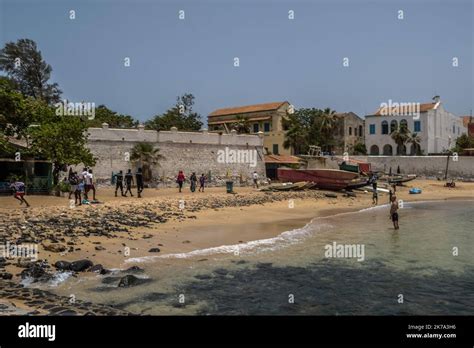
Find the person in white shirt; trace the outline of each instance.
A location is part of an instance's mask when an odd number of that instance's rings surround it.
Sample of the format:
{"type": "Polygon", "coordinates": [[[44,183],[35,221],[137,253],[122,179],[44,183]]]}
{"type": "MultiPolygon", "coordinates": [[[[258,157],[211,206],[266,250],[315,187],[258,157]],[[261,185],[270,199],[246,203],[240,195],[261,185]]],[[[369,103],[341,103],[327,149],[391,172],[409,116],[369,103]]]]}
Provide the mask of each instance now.
{"type": "Polygon", "coordinates": [[[86,195],[91,189],[93,193],[93,200],[96,200],[96,191],[93,178],[93,173],[91,169],[90,168],[88,172],[85,176],[85,189],[86,195]]]}
{"type": "Polygon", "coordinates": [[[258,173],[255,171],[254,170],[253,177],[253,185],[254,189],[256,186],[257,190],[259,188],[258,183],[258,173]]]}

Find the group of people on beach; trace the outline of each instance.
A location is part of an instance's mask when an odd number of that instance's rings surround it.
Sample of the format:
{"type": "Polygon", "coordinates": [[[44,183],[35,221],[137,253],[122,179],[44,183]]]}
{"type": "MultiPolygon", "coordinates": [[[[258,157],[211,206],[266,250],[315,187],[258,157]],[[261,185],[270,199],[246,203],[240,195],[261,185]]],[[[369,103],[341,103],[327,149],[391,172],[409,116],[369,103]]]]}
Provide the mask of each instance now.
{"type": "Polygon", "coordinates": [[[90,203],[89,198],[89,192],[92,191],[92,201],[96,201],[96,190],[94,177],[92,169],[84,167],[82,172],[78,173],[74,171],[70,168],[68,176],[65,180],[69,185],[69,198],[71,201],[71,197],[74,193],[75,205],[79,205],[86,204],[90,203]]]}
{"type": "MultiPolygon", "coordinates": [[[[180,170],[176,178],[176,183],[178,184],[179,192],[181,193],[186,178],[183,171],[181,170],[180,170]]],[[[190,190],[191,192],[195,192],[197,185],[198,180],[197,176],[195,172],[192,172],[191,176],[189,177],[190,185],[190,190]]],[[[203,172],[199,178],[199,187],[198,191],[200,192],[204,192],[205,185],[207,181],[207,179],[204,173],[203,172]]]]}
{"type": "MultiPolygon", "coordinates": [[[[132,188],[134,181],[134,176],[130,168],[124,176],[122,169],[114,175],[115,179],[115,196],[116,198],[119,189],[122,197],[127,197],[127,193],[130,193],[130,196],[133,197],[132,188]],[[125,181],[125,187],[126,189],[124,194],[123,188],[123,184],[125,181]]],[[[142,168],[138,168],[135,174],[136,183],[137,191],[137,197],[140,198],[144,188],[142,168]]]]}

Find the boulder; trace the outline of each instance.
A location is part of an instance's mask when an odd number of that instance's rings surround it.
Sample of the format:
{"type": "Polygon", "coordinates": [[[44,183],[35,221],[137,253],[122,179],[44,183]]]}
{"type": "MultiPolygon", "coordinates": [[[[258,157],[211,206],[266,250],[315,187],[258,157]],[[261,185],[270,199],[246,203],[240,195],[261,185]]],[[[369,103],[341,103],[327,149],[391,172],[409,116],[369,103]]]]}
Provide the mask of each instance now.
{"type": "Polygon", "coordinates": [[[156,247],[155,248],[151,248],[148,252],[160,252],[161,251],[160,248],[156,247]]]}
{"type": "Polygon", "coordinates": [[[75,272],[81,272],[86,270],[92,267],[93,265],[93,264],[90,260],[84,259],[82,260],[80,260],[72,262],[70,266],[70,269],[75,272]]]}
{"type": "Polygon", "coordinates": [[[67,271],[65,270],[70,270],[70,267],[71,263],[67,261],[57,261],[54,265],[54,267],[60,270],[67,271]]]}

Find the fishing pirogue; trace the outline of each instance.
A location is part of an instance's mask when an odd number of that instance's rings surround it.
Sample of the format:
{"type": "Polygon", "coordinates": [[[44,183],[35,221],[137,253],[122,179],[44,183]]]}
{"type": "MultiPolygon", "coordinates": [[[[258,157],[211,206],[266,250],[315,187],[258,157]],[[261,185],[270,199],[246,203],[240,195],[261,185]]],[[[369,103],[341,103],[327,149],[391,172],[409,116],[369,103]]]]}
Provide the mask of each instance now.
{"type": "Polygon", "coordinates": [[[359,182],[359,174],[357,173],[334,169],[300,169],[278,168],[278,176],[279,180],[289,182],[310,182],[316,184],[313,186],[320,189],[335,190],[342,190],[358,184],[359,183],[365,185],[367,182],[366,178],[359,182]]]}

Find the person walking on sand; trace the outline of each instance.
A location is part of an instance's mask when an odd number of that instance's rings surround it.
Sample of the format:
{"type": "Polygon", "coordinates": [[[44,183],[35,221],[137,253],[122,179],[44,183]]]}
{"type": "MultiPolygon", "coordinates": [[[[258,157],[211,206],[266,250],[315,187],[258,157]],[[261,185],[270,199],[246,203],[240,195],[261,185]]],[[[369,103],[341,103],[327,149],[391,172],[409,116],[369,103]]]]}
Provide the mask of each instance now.
{"type": "Polygon", "coordinates": [[[194,171],[190,177],[190,188],[191,192],[195,192],[196,187],[197,183],[197,177],[195,172],[194,171]]]}
{"type": "Polygon", "coordinates": [[[259,188],[258,183],[258,179],[259,177],[257,172],[255,171],[254,171],[252,176],[253,178],[253,187],[258,189],[259,188]]]}
{"type": "Polygon", "coordinates": [[[77,172],[73,172],[70,178],[71,190],[74,190],[75,204],[76,205],[82,205],[81,191],[79,175],[78,177],[77,172]]]}
{"type": "Polygon", "coordinates": [[[373,205],[377,205],[378,203],[378,196],[377,187],[375,186],[376,187],[372,189],[373,193],[372,199],[373,201],[373,205]]]}
{"type": "Polygon", "coordinates": [[[141,198],[141,194],[143,190],[144,185],[143,182],[142,168],[141,167],[137,169],[136,175],[137,193],[138,198],[141,198]]]}
{"type": "Polygon", "coordinates": [[[182,191],[183,184],[185,180],[185,176],[183,172],[183,171],[180,170],[177,177],[176,182],[178,183],[179,189],[180,194],[182,191]]]}
{"type": "Polygon", "coordinates": [[[116,179],[115,196],[116,198],[117,196],[117,192],[119,188],[122,196],[125,196],[123,190],[123,171],[121,170],[116,174],[115,175],[116,179]]]}
{"type": "Polygon", "coordinates": [[[88,194],[87,196],[88,191],[87,186],[87,181],[88,171],[87,167],[84,167],[82,172],[81,172],[79,176],[80,181],[80,185],[82,183],[84,194],[84,199],[87,200],[88,200],[88,194]]]}
{"type": "Polygon", "coordinates": [[[200,186],[198,191],[200,192],[204,192],[205,182],[206,182],[206,178],[203,172],[200,178],[199,177],[200,186]]]}
{"type": "Polygon", "coordinates": [[[133,175],[130,168],[128,170],[125,176],[125,182],[126,186],[125,197],[127,196],[127,192],[130,192],[131,197],[133,197],[133,193],[132,193],[131,189],[133,182],[133,175]]]}
{"type": "Polygon", "coordinates": [[[91,189],[93,194],[93,199],[95,202],[96,198],[96,191],[94,178],[92,169],[89,169],[88,173],[86,177],[87,179],[87,181],[88,193],[91,189]]]}
{"type": "Polygon", "coordinates": [[[398,211],[399,206],[398,205],[397,199],[395,195],[393,195],[391,199],[390,213],[390,217],[388,217],[392,220],[395,231],[399,229],[399,225],[398,220],[399,220],[398,211]]]}
{"type": "Polygon", "coordinates": [[[28,208],[30,205],[26,200],[24,197],[25,193],[25,185],[23,182],[19,181],[11,180],[10,185],[10,189],[11,187],[14,191],[14,198],[20,201],[21,206],[24,202],[28,208]]]}
{"type": "Polygon", "coordinates": [[[74,196],[77,188],[78,183],[78,179],[75,173],[75,172],[72,171],[72,169],[71,167],[68,176],[69,190],[69,194],[68,199],[71,200],[72,193],[74,196]]]}

